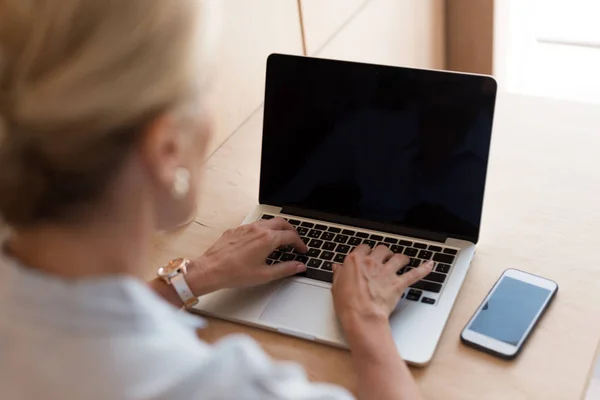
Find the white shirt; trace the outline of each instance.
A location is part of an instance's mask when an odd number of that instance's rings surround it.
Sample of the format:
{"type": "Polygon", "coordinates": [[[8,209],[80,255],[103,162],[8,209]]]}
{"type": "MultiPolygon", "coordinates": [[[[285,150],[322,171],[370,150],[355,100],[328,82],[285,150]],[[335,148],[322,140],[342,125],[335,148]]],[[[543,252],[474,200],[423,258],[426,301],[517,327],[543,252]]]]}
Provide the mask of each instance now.
{"type": "Polygon", "coordinates": [[[199,340],[194,330],[204,323],[200,318],[176,309],[158,296],[142,282],[128,277],[115,277],[67,282],[22,266],[0,254],[0,396],[3,400],[24,399],[68,400],[73,399],[168,399],[172,400],[205,399],[233,399],[338,400],[353,398],[345,389],[326,384],[315,384],[308,382],[301,368],[293,364],[272,361],[253,340],[244,336],[230,336],[212,346],[199,340]]]}

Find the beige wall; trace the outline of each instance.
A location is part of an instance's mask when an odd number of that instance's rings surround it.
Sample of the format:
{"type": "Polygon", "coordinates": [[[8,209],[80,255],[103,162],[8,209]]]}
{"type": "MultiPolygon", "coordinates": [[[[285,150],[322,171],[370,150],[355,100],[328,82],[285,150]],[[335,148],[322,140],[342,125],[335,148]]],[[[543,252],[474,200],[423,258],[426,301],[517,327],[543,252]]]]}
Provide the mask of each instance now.
{"type": "Polygon", "coordinates": [[[266,59],[268,55],[275,52],[306,55],[383,64],[441,69],[445,67],[445,0],[229,0],[217,2],[213,3],[219,5],[222,36],[219,56],[215,62],[216,71],[212,84],[212,92],[209,104],[213,108],[215,136],[210,149],[211,153],[220,146],[259,109],[263,101],[266,59]]]}
{"type": "Polygon", "coordinates": [[[492,74],[493,58],[494,0],[446,0],[446,63],[448,70],[492,74]]]}
{"type": "Polygon", "coordinates": [[[302,15],[304,28],[304,36],[306,47],[306,55],[311,56],[317,54],[322,47],[347,23],[356,15],[360,12],[363,6],[371,0],[298,0],[302,15]]]}
{"type": "Polygon", "coordinates": [[[444,12],[444,0],[350,0],[326,0],[317,8],[317,0],[301,0],[304,5],[311,5],[303,7],[304,27],[310,56],[314,54],[309,51],[325,42],[315,55],[321,57],[381,64],[441,69],[445,67],[444,12]],[[347,17],[345,22],[339,20],[339,15],[333,15],[328,9],[333,7],[334,3],[345,4],[342,9],[347,17]],[[328,24],[337,24],[338,28],[327,40],[323,32],[329,31],[323,28],[328,24]],[[315,16],[320,8],[326,11],[323,15],[315,16]]]}
{"type": "Polygon", "coordinates": [[[302,54],[302,40],[300,32],[300,23],[297,0],[225,0],[220,3],[220,13],[221,36],[220,50],[215,63],[215,74],[212,84],[211,97],[209,103],[213,110],[215,134],[210,149],[211,153],[223,143],[262,104],[264,91],[266,59],[269,54],[276,52],[302,54]]]}

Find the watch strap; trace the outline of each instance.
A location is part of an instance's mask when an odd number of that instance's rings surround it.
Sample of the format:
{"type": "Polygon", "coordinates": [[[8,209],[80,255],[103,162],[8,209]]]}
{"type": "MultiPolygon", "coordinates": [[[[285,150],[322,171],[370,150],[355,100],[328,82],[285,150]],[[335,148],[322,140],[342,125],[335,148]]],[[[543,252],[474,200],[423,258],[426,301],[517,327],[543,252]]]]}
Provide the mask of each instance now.
{"type": "Polygon", "coordinates": [[[192,292],[188,284],[187,283],[183,274],[180,273],[170,279],[171,286],[174,288],[180,298],[183,302],[185,307],[189,308],[193,306],[198,303],[198,299],[192,292]]]}

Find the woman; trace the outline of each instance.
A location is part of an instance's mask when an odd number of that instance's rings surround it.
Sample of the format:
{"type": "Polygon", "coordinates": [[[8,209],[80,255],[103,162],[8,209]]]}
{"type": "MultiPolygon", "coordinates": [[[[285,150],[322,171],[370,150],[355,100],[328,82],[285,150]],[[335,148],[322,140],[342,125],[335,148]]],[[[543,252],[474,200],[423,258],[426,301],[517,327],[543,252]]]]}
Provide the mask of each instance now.
{"type": "MultiPolygon", "coordinates": [[[[185,221],[194,212],[198,180],[210,133],[203,107],[207,51],[204,13],[201,1],[185,0],[1,0],[0,9],[0,214],[9,229],[0,258],[0,388],[4,399],[349,399],[347,391],[330,385],[309,383],[296,366],[271,361],[251,339],[231,336],[212,346],[198,340],[193,330],[201,320],[175,309],[183,304],[172,286],[158,278],[148,285],[140,280],[148,274],[150,242],[156,230],[170,229],[185,221]]],[[[395,272],[408,262],[404,256],[392,255],[387,248],[358,247],[335,272],[332,290],[335,308],[348,340],[356,369],[359,399],[421,399],[418,388],[392,342],[388,318],[405,288],[431,271],[429,263],[399,278],[395,272]]],[[[265,257],[278,246],[292,244],[300,251],[306,248],[291,226],[280,218],[230,230],[202,256],[190,262],[185,280],[196,297],[221,288],[255,285],[297,273],[306,267],[293,262],[267,267],[265,257]]]]}

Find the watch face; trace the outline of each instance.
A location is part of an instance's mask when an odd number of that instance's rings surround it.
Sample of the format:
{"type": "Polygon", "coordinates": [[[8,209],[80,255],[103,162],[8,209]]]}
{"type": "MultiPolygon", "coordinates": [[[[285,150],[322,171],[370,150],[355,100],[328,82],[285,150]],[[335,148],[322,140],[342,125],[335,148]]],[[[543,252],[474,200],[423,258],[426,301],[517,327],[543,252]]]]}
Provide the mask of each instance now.
{"type": "Polygon", "coordinates": [[[179,274],[185,275],[187,272],[187,267],[189,260],[182,258],[179,258],[172,260],[166,265],[160,268],[157,272],[158,276],[162,278],[172,278],[179,274]]]}

